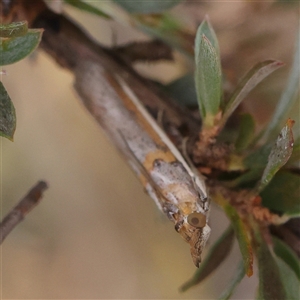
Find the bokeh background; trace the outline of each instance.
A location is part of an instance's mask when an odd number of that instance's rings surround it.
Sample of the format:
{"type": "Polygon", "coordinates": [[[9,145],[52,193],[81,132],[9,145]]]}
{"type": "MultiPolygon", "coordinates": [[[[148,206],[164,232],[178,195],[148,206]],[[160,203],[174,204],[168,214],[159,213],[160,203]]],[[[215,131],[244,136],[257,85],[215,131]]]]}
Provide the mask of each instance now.
{"type": "MultiPolygon", "coordinates": [[[[13,143],[1,137],[1,212],[4,216],[39,179],[47,180],[49,187],[42,201],[7,238],[1,248],[1,299],[216,299],[234,273],[240,255],[236,245],[230,255],[217,272],[199,286],[181,295],[177,290],[195,271],[189,252],[189,247],[175,231],[172,225],[158,210],[154,203],[145,193],[133,173],[108,141],[103,132],[81,104],[72,88],[72,74],[60,68],[43,51],[36,51],[31,57],[13,65],[5,67],[7,75],[1,77],[15,105],[17,113],[17,128],[13,143]]],[[[286,81],[292,58],[299,18],[299,3],[251,2],[247,1],[189,2],[173,10],[194,29],[208,13],[220,41],[223,67],[231,77],[233,83],[256,62],[270,58],[282,60],[287,63],[286,67],[272,75],[249,96],[243,108],[256,112],[256,118],[264,124],[274,108],[286,81]]],[[[131,28],[84,13],[69,7],[65,11],[80,23],[97,40],[105,45],[120,44],[130,41],[147,39],[144,35],[131,28]]],[[[189,66],[180,54],[175,54],[177,63],[137,64],[136,69],[166,83],[184,74],[189,66]]],[[[218,238],[229,222],[219,209],[213,205],[211,216],[212,235],[208,247],[218,238]]],[[[234,295],[233,299],[253,299],[257,282],[254,276],[243,280],[234,295]]],[[[53,6],[58,1],[50,1],[53,6]]]]}

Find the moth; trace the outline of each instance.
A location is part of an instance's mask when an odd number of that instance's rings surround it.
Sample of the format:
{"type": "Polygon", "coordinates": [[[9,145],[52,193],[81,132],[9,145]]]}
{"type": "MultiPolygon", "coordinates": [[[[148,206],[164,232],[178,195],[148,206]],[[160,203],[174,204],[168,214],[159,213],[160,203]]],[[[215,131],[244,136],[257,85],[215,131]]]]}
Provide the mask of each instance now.
{"type": "Polygon", "coordinates": [[[87,107],[96,118],[111,140],[125,157],[138,176],[148,194],[154,200],[158,207],[174,225],[175,229],[190,246],[191,255],[195,266],[199,267],[202,252],[209,237],[211,229],[208,224],[210,205],[208,194],[206,190],[204,179],[196,176],[181,154],[140,101],[130,87],[121,76],[114,74],[95,64],[86,65],[91,77],[75,83],[75,87],[78,93],[89,99],[87,107]]]}

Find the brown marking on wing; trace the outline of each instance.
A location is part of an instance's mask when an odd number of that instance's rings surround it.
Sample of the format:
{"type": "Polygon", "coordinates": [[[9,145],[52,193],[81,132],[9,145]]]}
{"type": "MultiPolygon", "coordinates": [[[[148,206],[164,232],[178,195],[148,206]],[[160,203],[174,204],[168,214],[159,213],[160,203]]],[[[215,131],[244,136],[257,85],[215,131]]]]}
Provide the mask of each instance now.
{"type": "Polygon", "coordinates": [[[165,146],[164,149],[158,149],[154,151],[152,151],[147,154],[143,163],[144,167],[148,170],[149,173],[153,168],[153,167],[155,160],[161,160],[165,162],[170,163],[176,161],[176,157],[171,153],[173,152],[169,151],[165,146]]]}

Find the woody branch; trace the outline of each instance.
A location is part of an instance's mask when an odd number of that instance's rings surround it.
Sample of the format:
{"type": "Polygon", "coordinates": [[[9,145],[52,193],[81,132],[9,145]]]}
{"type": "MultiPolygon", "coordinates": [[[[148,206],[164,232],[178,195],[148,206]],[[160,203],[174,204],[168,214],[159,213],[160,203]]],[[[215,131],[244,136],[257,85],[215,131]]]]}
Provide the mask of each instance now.
{"type": "MultiPolygon", "coordinates": [[[[87,68],[81,68],[85,61],[97,65],[111,73],[116,74],[124,80],[155,118],[159,112],[163,112],[163,120],[165,125],[165,129],[174,142],[177,146],[181,144],[182,133],[195,134],[199,131],[200,125],[199,121],[194,118],[189,111],[178,106],[152,82],[144,78],[135,72],[131,65],[134,60],[148,60],[171,59],[171,53],[167,46],[160,42],[154,41],[149,43],[147,47],[142,44],[131,44],[125,47],[115,48],[106,48],[96,43],[90,38],[88,34],[72,21],[62,14],[57,14],[49,10],[42,0],[24,1],[25,0],[13,1],[11,12],[4,15],[2,8],[2,22],[9,22],[27,19],[30,27],[41,28],[45,29],[40,46],[47,53],[61,66],[70,70],[75,76],[76,83],[79,83],[90,75],[78,71],[87,68]],[[149,49],[154,51],[150,51],[151,55],[149,55],[149,49]]],[[[92,115],[99,123],[99,118],[94,113],[97,108],[91,111],[89,100],[82,97],[80,97],[92,115]]],[[[102,82],[99,82],[97,87],[101,86],[102,82]]],[[[76,92],[83,94],[80,90],[76,92]]]]}
{"type": "Polygon", "coordinates": [[[43,181],[40,181],[31,189],[25,197],[21,199],[19,203],[5,216],[0,224],[0,245],[7,236],[25,217],[40,201],[42,197],[43,192],[47,189],[47,183],[43,181]]]}

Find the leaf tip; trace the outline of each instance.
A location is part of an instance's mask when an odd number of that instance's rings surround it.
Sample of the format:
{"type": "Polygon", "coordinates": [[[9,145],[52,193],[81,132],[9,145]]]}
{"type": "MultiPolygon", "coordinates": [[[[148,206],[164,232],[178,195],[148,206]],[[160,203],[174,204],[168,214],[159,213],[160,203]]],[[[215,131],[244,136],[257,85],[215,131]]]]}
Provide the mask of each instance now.
{"type": "Polygon", "coordinates": [[[179,287],[178,291],[181,293],[184,293],[185,292],[194,285],[191,281],[188,281],[185,283],[180,287],[179,287]]]}
{"type": "Polygon", "coordinates": [[[246,273],[247,277],[252,277],[253,273],[253,260],[252,260],[249,265],[247,269],[246,268],[246,273]]]}
{"type": "Polygon", "coordinates": [[[205,24],[205,23],[209,26],[211,26],[210,19],[208,14],[205,14],[204,18],[201,25],[205,24]]]}
{"type": "Polygon", "coordinates": [[[244,256],[244,266],[245,272],[247,276],[248,277],[252,277],[253,273],[253,252],[252,247],[250,241],[249,242],[247,246],[247,257],[244,256]]]}
{"type": "Polygon", "coordinates": [[[275,62],[276,66],[281,67],[287,64],[283,62],[278,60],[275,60],[275,62]]]}
{"type": "Polygon", "coordinates": [[[12,135],[8,135],[1,131],[0,132],[0,137],[3,137],[11,141],[12,142],[14,142],[14,138],[12,133],[12,135]]]}

